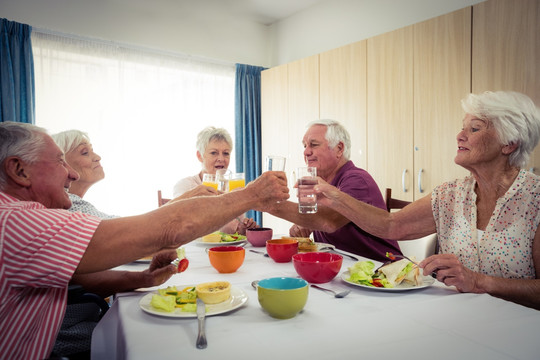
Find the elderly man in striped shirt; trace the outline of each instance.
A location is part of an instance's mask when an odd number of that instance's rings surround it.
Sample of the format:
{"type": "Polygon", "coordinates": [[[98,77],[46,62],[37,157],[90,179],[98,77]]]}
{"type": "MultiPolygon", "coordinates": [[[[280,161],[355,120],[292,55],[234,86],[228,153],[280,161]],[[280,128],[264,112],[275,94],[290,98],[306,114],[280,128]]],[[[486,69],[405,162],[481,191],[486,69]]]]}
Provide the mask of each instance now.
{"type": "Polygon", "coordinates": [[[174,249],[198,237],[218,229],[232,219],[250,209],[260,210],[277,201],[285,200],[289,197],[286,178],[284,172],[267,172],[241,190],[217,196],[200,197],[178,201],[143,215],[106,220],[89,215],[65,211],[72,205],[66,190],[79,176],[65,161],[63,153],[44,129],[27,124],[5,122],[0,124],[0,298],[0,357],[8,359],[43,359],[50,355],[66,306],[67,286],[73,274],[91,273],[108,269],[149,255],[164,249],[174,249]],[[211,213],[207,209],[220,209],[211,213]]]}

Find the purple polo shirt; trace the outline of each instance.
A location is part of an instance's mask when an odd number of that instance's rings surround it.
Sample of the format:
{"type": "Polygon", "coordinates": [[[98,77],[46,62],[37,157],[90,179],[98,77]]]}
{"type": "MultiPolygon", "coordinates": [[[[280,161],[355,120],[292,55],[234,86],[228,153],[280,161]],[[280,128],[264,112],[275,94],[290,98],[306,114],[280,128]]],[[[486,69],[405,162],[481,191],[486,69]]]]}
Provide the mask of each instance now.
{"type": "MultiPolygon", "coordinates": [[[[352,222],[349,223],[332,233],[317,231],[313,232],[315,241],[332,244],[339,249],[360,255],[374,260],[383,261],[389,260],[386,256],[386,252],[391,252],[395,254],[402,254],[397,241],[382,239],[371,235],[361,229],[352,222]]],[[[338,171],[331,184],[356,199],[377,207],[383,209],[387,209],[381,193],[375,181],[368,172],[355,166],[350,160],[338,171]]]]}

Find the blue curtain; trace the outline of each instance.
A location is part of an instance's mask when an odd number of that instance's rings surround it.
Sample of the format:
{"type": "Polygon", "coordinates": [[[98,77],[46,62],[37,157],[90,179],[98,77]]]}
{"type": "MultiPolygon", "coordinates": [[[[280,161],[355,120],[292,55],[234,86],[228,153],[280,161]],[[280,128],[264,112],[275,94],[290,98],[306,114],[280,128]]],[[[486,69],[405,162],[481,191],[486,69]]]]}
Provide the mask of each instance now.
{"type": "MultiPolygon", "coordinates": [[[[261,80],[261,71],[266,68],[241,64],[236,64],[235,95],[235,129],[236,141],[235,146],[236,162],[237,172],[245,172],[246,182],[252,181],[261,174],[261,80]]],[[[255,220],[258,224],[262,226],[262,213],[250,210],[247,215],[255,220]]]]}
{"type": "Polygon", "coordinates": [[[0,122],[7,121],[12,121],[30,123],[35,123],[35,102],[34,71],[33,56],[31,42],[31,26],[0,18],[0,122]]]}

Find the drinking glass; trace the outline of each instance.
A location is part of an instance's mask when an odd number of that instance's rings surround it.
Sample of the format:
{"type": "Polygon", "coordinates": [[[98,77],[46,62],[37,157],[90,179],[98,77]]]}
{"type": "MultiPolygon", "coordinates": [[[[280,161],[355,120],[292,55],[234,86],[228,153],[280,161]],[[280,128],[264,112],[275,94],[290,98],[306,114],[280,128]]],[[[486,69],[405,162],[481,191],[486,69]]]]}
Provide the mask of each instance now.
{"type": "Polygon", "coordinates": [[[316,173],[316,167],[299,167],[297,171],[298,183],[298,199],[299,213],[305,214],[316,213],[317,211],[317,200],[316,195],[313,190],[314,186],[317,184],[316,173]]]}
{"type": "Polygon", "coordinates": [[[209,186],[215,188],[217,191],[218,189],[218,183],[216,179],[216,175],[214,174],[204,174],[203,177],[203,182],[202,180],[203,185],[209,186]]]}
{"type": "Polygon", "coordinates": [[[220,169],[216,171],[216,182],[218,185],[217,190],[221,191],[222,192],[228,192],[229,190],[229,184],[231,173],[229,170],[225,169],[220,169]]]}
{"type": "Polygon", "coordinates": [[[245,174],[243,173],[236,173],[232,174],[229,180],[229,191],[233,191],[234,189],[239,188],[245,187],[245,174]]]}
{"type": "Polygon", "coordinates": [[[282,156],[278,156],[270,155],[266,157],[266,171],[285,171],[285,168],[286,158],[282,156]]]}

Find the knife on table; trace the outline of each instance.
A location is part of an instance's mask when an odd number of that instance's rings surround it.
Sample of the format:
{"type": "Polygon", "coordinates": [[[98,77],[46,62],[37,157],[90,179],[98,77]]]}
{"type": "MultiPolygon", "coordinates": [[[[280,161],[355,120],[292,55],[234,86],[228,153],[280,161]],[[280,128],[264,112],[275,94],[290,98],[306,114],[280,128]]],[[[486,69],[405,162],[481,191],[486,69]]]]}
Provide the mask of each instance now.
{"type": "Polygon", "coordinates": [[[322,247],[318,250],[320,251],[327,250],[330,252],[331,252],[345,256],[353,260],[358,261],[360,260],[358,258],[354,256],[340,251],[333,247],[322,247]]]}
{"type": "Polygon", "coordinates": [[[196,305],[197,303],[197,308],[198,330],[198,336],[196,342],[196,347],[199,349],[203,349],[207,347],[207,342],[205,332],[205,313],[206,315],[205,303],[201,299],[197,298],[196,305]]]}

